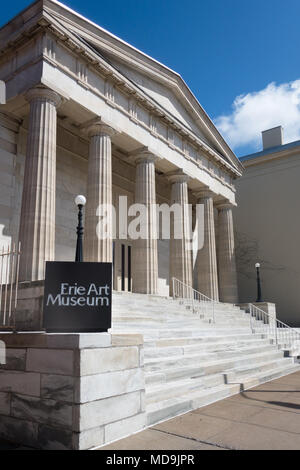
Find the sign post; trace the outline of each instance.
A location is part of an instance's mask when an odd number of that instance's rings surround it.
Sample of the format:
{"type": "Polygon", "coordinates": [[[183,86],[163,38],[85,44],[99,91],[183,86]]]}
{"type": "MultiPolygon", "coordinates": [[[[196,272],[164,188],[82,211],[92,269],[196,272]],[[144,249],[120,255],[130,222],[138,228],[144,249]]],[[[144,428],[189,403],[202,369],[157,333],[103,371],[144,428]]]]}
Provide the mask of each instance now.
{"type": "Polygon", "coordinates": [[[43,326],[47,332],[103,332],[111,328],[112,275],[112,263],[82,262],[46,262],[46,269],[43,326]]]}

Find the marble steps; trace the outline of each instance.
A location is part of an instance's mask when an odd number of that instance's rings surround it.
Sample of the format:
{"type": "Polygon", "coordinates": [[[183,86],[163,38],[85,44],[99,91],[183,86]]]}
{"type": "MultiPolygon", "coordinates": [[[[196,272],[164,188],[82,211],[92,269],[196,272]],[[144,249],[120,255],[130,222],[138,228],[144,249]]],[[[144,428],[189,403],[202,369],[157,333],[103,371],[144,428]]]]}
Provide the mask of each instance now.
{"type": "Polygon", "coordinates": [[[145,312],[157,317],[162,316],[166,314],[177,316],[191,317],[199,315],[197,314],[199,313],[193,314],[192,311],[183,307],[178,307],[166,305],[154,306],[147,306],[138,304],[140,305],[123,306],[119,306],[113,305],[112,312],[118,314],[125,315],[131,312],[135,314],[140,315],[145,314],[145,312]]]}
{"type": "MultiPolygon", "coordinates": [[[[176,323],[180,326],[184,320],[185,325],[189,324],[197,326],[201,323],[205,323],[205,318],[197,317],[177,317],[166,314],[164,317],[163,315],[156,317],[151,314],[146,316],[142,314],[138,315],[134,314],[129,315],[128,313],[125,315],[114,314],[112,317],[113,322],[118,323],[130,323],[137,323],[137,322],[141,325],[144,323],[148,324],[152,322],[152,323],[163,324],[174,324],[176,327],[176,323]]],[[[231,319],[222,318],[215,324],[218,326],[245,326],[250,328],[248,319],[231,319]]]]}
{"type": "MultiPolygon", "coordinates": [[[[142,323],[132,320],[127,321],[125,320],[112,320],[113,330],[123,330],[128,332],[130,330],[131,332],[143,334],[147,337],[147,330],[152,331],[158,329],[163,325],[159,322],[155,322],[151,320],[148,320],[142,323]]],[[[164,325],[168,325],[168,331],[171,331],[174,327],[174,329],[178,329],[182,323],[177,323],[164,321],[164,325]]],[[[201,323],[194,324],[189,322],[185,322],[185,326],[189,326],[190,328],[194,330],[200,326],[201,326],[201,323]]]]}
{"type": "Polygon", "coordinates": [[[204,354],[193,354],[180,356],[176,356],[145,359],[144,369],[146,374],[153,372],[163,372],[167,373],[168,370],[173,369],[186,368],[186,369],[198,367],[201,374],[202,373],[215,373],[238,367],[247,366],[281,358],[283,357],[283,352],[276,349],[251,354],[247,349],[243,355],[243,352],[235,352],[235,354],[226,353],[225,350],[223,354],[219,353],[223,358],[211,356],[204,354]]]}
{"type": "Polygon", "coordinates": [[[139,320],[146,318],[150,319],[154,321],[159,321],[169,319],[180,321],[184,318],[186,322],[187,320],[195,321],[199,320],[199,316],[197,315],[185,314],[181,314],[177,312],[175,313],[168,311],[156,313],[156,312],[144,310],[135,311],[134,308],[126,311],[112,311],[112,319],[125,319],[134,317],[139,320]]]}
{"type": "Polygon", "coordinates": [[[147,421],[147,425],[151,426],[158,423],[186,413],[230,396],[239,393],[240,389],[240,384],[223,384],[194,392],[190,392],[177,397],[170,398],[151,404],[146,407],[147,421]]]}
{"type": "MultiPolygon", "coordinates": [[[[170,329],[150,330],[146,330],[144,338],[145,341],[154,340],[164,340],[162,339],[168,340],[176,338],[185,338],[189,337],[193,339],[194,338],[203,338],[203,341],[216,341],[235,336],[238,337],[253,337],[249,328],[242,327],[230,328],[216,328],[214,325],[208,328],[200,325],[197,329],[193,328],[189,329],[185,328],[177,329],[179,328],[170,329]]],[[[264,335],[260,334],[256,334],[255,337],[264,337],[264,335]]]]}
{"type": "MultiPolygon", "coordinates": [[[[188,304],[185,302],[174,300],[169,297],[149,296],[141,294],[119,293],[113,292],[113,304],[116,308],[121,307],[128,307],[132,308],[142,306],[146,308],[159,308],[167,306],[172,309],[176,309],[181,312],[185,309],[190,310],[192,309],[192,304],[188,304]]],[[[238,313],[245,312],[240,307],[229,304],[219,303],[221,304],[215,304],[214,308],[215,312],[229,312],[238,313]]],[[[199,305],[194,304],[197,310],[212,311],[213,309],[211,305],[207,303],[204,303],[199,305]]]]}
{"type": "Polygon", "coordinates": [[[253,370],[246,375],[245,373],[241,374],[235,374],[234,382],[241,381],[251,386],[255,386],[261,383],[265,383],[290,374],[300,371],[300,364],[295,362],[294,362],[292,358],[284,358],[281,362],[277,367],[270,367],[258,372],[257,370],[253,370]]]}
{"type": "Polygon", "coordinates": [[[199,376],[178,378],[176,381],[155,383],[148,383],[146,394],[146,404],[148,405],[159,401],[178,396],[194,391],[198,391],[204,388],[209,388],[224,384],[225,383],[241,383],[262,377],[269,378],[267,377],[272,376],[279,371],[293,369],[295,365],[292,360],[281,359],[281,360],[267,362],[263,366],[259,367],[255,366],[241,371],[237,369],[228,372],[199,376]]]}
{"type": "MultiPolygon", "coordinates": [[[[198,329],[198,330],[193,329],[189,330],[168,330],[146,329],[137,329],[137,333],[143,335],[145,343],[160,341],[164,341],[164,344],[174,344],[174,341],[183,340],[186,345],[187,341],[194,341],[204,344],[215,344],[222,342],[230,341],[236,339],[236,341],[247,339],[250,339],[252,335],[248,329],[244,328],[245,329],[222,329],[218,331],[213,329],[210,331],[198,329]]],[[[129,329],[114,329],[115,333],[128,333],[129,329]]],[[[255,339],[260,338],[266,338],[266,336],[259,334],[253,335],[255,339]]]]}
{"type": "Polygon", "coordinates": [[[153,347],[182,346],[200,344],[207,348],[218,346],[226,348],[228,345],[235,344],[240,344],[241,342],[250,343],[258,341],[269,342],[269,341],[264,335],[258,334],[252,334],[247,330],[225,335],[223,331],[219,334],[204,334],[203,329],[198,335],[196,334],[192,336],[171,336],[165,337],[157,336],[150,338],[145,338],[144,343],[145,347],[153,347]]]}
{"type": "Polygon", "coordinates": [[[222,385],[224,385],[224,376],[221,374],[213,374],[215,375],[203,376],[195,378],[186,378],[178,379],[170,388],[170,383],[166,382],[166,383],[153,384],[148,386],[146,392],[146,407],[154,403],[171,398],[180,396],[190,392],[197,391],[222,385]]]}
{"type": "MultiPolygon", "coordinates": [[[[134,326],[123,322],[119,324],[114,323],[111,331],[119,334],[123,333],[126,334],[129,332],[143,335],[145,342],[160,340],[177,339],[190,337],[192,339],[197,338],[200,342],[202,337],[204,341],[211,342],[218,341],[234,336],[242,338],[249,337],[251,336],[251,332],[249,328],[245,327],[240,327],[236,328],[232,327],[228,328],[221,328],[217,329],[213,327],[208,329],[206,325],[197,324],[197,328],[193,327],[188,329],[184,328],[158,328],[154,326],[148,325],[148,327],[137,324],[134,326]]],[[[267,337],[262,334],[255,334],[255,337],[267,337]]]]}
{"type": "Polygon", "coordinates": [[[241,379],[247,377],[256,377],[261,374],[282,368],[289,368],[290,366],[297,365],[292,358],[281,357],[281,359],[277,359],[273,361],[272,360],[261,364],[257,364],[250,366],[236,368],[233,370],[225,371],[226,378],[227,382],[233,382],[238,379],[241,379]]]}
{"type": "Polygon", "coordinates": [[[145,348],[145,352],[152,351],[158,351],[158,355],[159,353],[165,354],[165,350],[172,348],[184,348],[185,351],[189,350],[218,351],[227,350],[233,348],[243,348],[249,346],[254,346],[270,345],[270,340],[263,338],[257,338],[250,339],[236,340],[236,337],[232,337],[232,339],[227,341],[210,342],[202,341],[203,337],[200,338],[171,338],[171,341],[166,340],[150,341],[146,341],[144,344],[145,348]]]}
{"type": "MultiPolygon", "coordinates": [[[[175,314],[167,310],[163,313],[158,314],[154,313],[149,309],[148,310],[144,309],[137,312],[132,309],[128,309],[127,311],[113,311],[112,320],[116,323],[129,322],[138,323],[142,326],[143,322],[149,324],[149,322],[157,322],[160,324],[168,324],[173,323],[175,328],[176,324],[179,326],[190,324],[196,327],[198,326],[209,325],[215,328],[227,328],[230,326],[237,327],[242,326],[250,328],[250,323],[248,318],[243,317],[239,318],[231,317],[226,317],[226,315],[221,315],[217,318],[215,323],[213,323],[211,318],[204,315],[196,314],[185,315],[175,314]]],[[[253,322],[252,326],[260,326],[261,322],[253,322]]]]}
{"type": "MultiPolygon", "coordinates": [[[[197,326],[210,325],[215,325],[215,327],[221,327],[235,326],[233,327],[241,326],[248,327],[250,330],[250,325],[248,319],[227,319],[223,317],[219,319],[214,323],[211,319],[201,315],[192,317],[174,316],[168,315],[166,314],[164,318],[160,317],[153,317],[150,312],[149,315],[145,311],[143,315],[131,315],[113,314],[112,319],[115,322],[122,323],[129,322],[140,323],[142,326],[142,319],[144,319],[144,323],[148,323],[151,322],[160,324],[162,322],[169,323],[173,323],[175,328],[176,324],[179,326],[181,325],[185,326],[188,324],[197,326]]],[[[257,328],[261,325],[257,324],[257,328]]]]}
{"type": "MultiPolygon", "coordinates": [[[[184,305],[170,299],[162,299],[161,303],[156,300],[149,300],[146,302],[141,299],[138,301],[134,300],[134,297],[127,299],[125,295],[121,295],[118,301],[114,300],[113,307],[113,319],[116,321],[120,319],[127,318],[134,315],[138,318],[145,316],[145,313],[154,320],[166,315],[170,318],[182,318],[198,320],[211,321],[212,311],[210,308],[193,310],[192,307],[184,305]]],[[[219,304],[221,305],[215,308],[215,318],[217,323],[222,323],[231,322],[235,323],[240,322],[246,325],[249,320],[249,314],[246,314],[241,308],[225,304],[219,304]]]]}
{"type": "Polygon", "coordinates": [[[265,372],[282,367],[289,367],[290,363],[293,359],[285,360],[287,359],[282,357],[280,358],[273,359],[257,364],[253,364],[249,366],[247,364],[242,367],[229,368],[215,373],[208,373],[200,367],[196,365],[192,367],[185,367],[168,369],[161,371],[147,373],[145,377],[146,387],[148,391],[152,385],[167,384],[171,388],[177,387],[177,381],[202,378],[204,382],[212,378],[213,381],[215,377],[221,377],[224,383],[231,382],[235,383],[236,376],[240,377],[251,376],[265,372]]]}
{"type": "Polygon", "coordinates": [[[191,360],[187,360],[182,363],[181,359],[187,356],[176,356],[176,362],[164,364],[162,356],[161,361],[157,361],[147,358],[145,360],[146,383],[157,382],[168,382],[185,377],[191,377],[200,376],[218,373],[231,373],[237,369],[241,374],[243,370],[247,371],[256,367],[260,367],[267,363],[280,361],[284,358],[282,352],[277,350],[252,348],[252,350],[245,348],[239,356],[238,351],[233,351],[224,358],[225,353],[221,351],[214,355],[210,355],[206,361],[205,354],[194,354],[187,357],[191,360]],[[246,356],[246,360],[242,359],[246,356]],[[220,360],[220,354],[222,357],[220,360]]]}
{"type": "Polygon", "coordinates": [[[199,314],[194,314],[189,311],[184,309],[181,311],[177,309],[173,309],[168,307],[164,308],[163,307],[157,308],[147,307],[143,306],[135,307],[125,307],[120,308],[113,306],[112,313],[113,317],[120,317],[135,316],[138,318],[145,316],[146,313],[150,317],[154,319],[165,319],[166,316],[170,318],[181,319],[181,318],[190,319],[198,319],[200,316],[205,317],[205,315],[199,314]]]}
{"type": "Polygon", "coordinates": [[[136,315],[130,316],[132,315],[120,316],[116,316],[116,315],[112,317],[113,322],[118,323],[124,322],[127,323],[137,323],[142,325],[144,323],[152,323],[164,325],[167,320],[168,322],[168,318],[154,318],[154,319],[150,316],[141,316],[137,317],[136,315]]]}
{"type": "MultiPolygon", "coordinates": [[[[113,317],[124,317],[131,316],[135,315],[137,318],[142,317],[147,313],[148,316],[154,319],[165,318],[166,316],[176,318],[197,319],[201,318],[206,319],[212,319],[212,316],[208,315],[204,312],[193,312],[188,309],[182,309],[182,310],[168,307],[164,308],[163,306],[154,308],[152,307],[139,306],[123,307],[118,307],[114,305],[113,308],[113,317]]],[[[216,320],[229,319],[235,321],[244,320],[249,322],[249,318],[244,315],[229,314],[226,312],[222,312],[215,315],[216,320]]]]}
{"type": "MultiPolygon", "coordinates": [[[[163,316],[164,320],[173,318],[178,320],[183,319],[194,321],[212,323],[212,307],[206,304],[201,308],[193,309],[191,305],[187,305],[179,301],[175,301],[170,298],[163,298],[152,296],[145,296],[146,300],[141,297],[136,297],[136,294],[127,294],[114,295],[113,310],[113,321],[120,324],[125,318],[129,321],[134,321],[132,317],[136,316],[139,320],[146,315],[154,321],[160,321],[163,316]]],[[[234,326],[238,324],[245,325],[249,325],[249,315],[242,309],[236,306],[228,304],[217,304],[215,307],[215,320],[218,325],[234,326]]],[[[144,322],[151,323],[146,318],[144,322]]]]}
{"type": "Polygon", "coordinates": [[[274,350],[274,346],[269,343],[255,344],[250,343],[250,344],[242,346],[237,346],[233,344],[229,345],[224,349],[224,346],[217,348],[213,348],[209,349],[206,345],[190,345],[178,347],[163,347],[159,348],[157,347],[151,348],[145,347],[145,360],[155,358],[170,357],[174,355],[177,356],[183,356],[193,354],[201,353],[206,354],[208,359],[213,355],[221,354],[227,356],[232,354],[243,353],[246,351],[255,351],[259,352],[267,350],[274,350]]]}
{"type": "MultiPolygon", "coordinates": [[[[140,306],[143,311],[150,308],[154,311],[158,311],[163,310],[165,313],[165,307],[168,307],[168,311],[175,311],[181,314],[186,310],[187,312],[191,312],[193,306],[181,301],[175,300],[169,297],[149,296],[141,294],[121,293],[113,292],[113,303],[115,311],[122,309],[123,310],[139,310],[140,306]]],[[[219,304],[215,304],[214,309],[216,314],[220,313],[222,315],[227,313],[243,315],[246,315],[243,309],[237,306],[230,304],[225,304],[221,303],[219,304]]],[[[195,311],[207,313],[211,314],[213,310],[212,306],[204,302],[195,308],[195,311]]]]}
{"type": "Polygon", "coordinates": [[[237,306],[226,304],[218,304],[214,306],[215,323],[211,323],[212,306],[205,303],[196,307],[183,302],[161,297],[127,294],[120,294],[114,299],[113,316],[113,332],[134,332],[142,334],[144,338],[144,365],[146,389],[146,411],[149,425],[165,420],[237,393],[241,390],[297,370],[300,366],[294,363],[294,358],[284,358],[284,352],[268,338],[260,328],[261,322],[253,322],[250,329],[250,315],[237,306]]]}
{"type": "Polygon", "coordinates": [[[292,364],[289,366],[285,365],[273,370],[268,373],[264,372],[258,374],[245,377],[235,383],[228,383],[193,391],[177,396],[148,404],[146,408],[147,416],[147,424],[150,426],[188,412],[202,407],[239,393],[244,390],[250,389],[255,386],[300,370],[299,364],[292,364]]]}

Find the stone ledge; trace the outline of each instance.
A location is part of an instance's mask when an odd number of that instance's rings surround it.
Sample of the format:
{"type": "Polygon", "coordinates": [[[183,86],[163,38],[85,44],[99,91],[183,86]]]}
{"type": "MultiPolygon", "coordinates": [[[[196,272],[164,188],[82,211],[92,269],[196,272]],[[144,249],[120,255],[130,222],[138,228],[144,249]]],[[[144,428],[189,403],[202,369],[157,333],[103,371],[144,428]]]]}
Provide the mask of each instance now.
{"type": "Polygon", "coordinates": [[[22,333],[0,332],[0,340],[4,341],[7,348],[36,348],[59,349],[77,349],[110,347],[112,344],[111,335],[108,333],[57,333],[35,332],[20,332],[22,333]]]}

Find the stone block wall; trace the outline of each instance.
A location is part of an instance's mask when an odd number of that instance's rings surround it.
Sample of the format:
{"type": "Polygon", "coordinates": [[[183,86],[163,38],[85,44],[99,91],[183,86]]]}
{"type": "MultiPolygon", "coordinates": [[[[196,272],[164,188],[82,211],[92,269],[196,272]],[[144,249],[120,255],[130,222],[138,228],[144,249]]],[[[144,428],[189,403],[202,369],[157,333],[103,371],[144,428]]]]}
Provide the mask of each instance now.
{"type": "Polygon", "coordinates": [[[15,316],[15,326],[18,331],[41,331],[43,328],[43,309],[44,287],[44,281],[35,281],[33,282],[21,282],[18,287],[18,299],[17,308],[15,316]]]}
{"type": "Polygon", "coordinates": [[[41,449],[64,449],[83,450],[103,445],[143,429],[146,423],[144,398],[145,388],[143,365],[143,337],[139,335],[117,335],[105,333],[75,334],[21,333],[0,333],[0,340],[6,344],[6,365],[0,365],[0,437],[9,441],[41,449]]]}

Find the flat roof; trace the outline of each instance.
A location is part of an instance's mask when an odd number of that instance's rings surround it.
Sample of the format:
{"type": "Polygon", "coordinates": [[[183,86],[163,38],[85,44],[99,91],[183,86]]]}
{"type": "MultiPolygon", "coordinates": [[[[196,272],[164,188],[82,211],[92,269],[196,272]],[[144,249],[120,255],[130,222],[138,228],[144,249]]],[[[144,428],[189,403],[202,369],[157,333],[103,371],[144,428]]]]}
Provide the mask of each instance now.
{"type": "Polygon", "coordinates": [[[300,147],[300,140],[286,144],[269,148],[262,151],[247,155],[239,158],[241,162],[257,158],[271,154],[280,152],[298,147],[300,147]]]}

